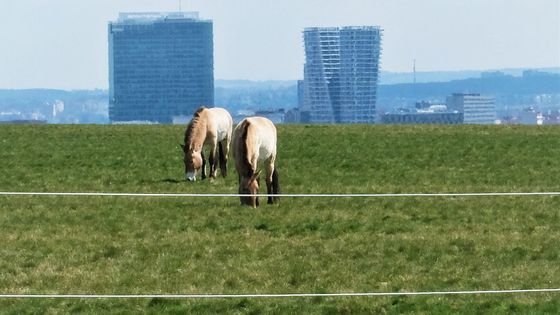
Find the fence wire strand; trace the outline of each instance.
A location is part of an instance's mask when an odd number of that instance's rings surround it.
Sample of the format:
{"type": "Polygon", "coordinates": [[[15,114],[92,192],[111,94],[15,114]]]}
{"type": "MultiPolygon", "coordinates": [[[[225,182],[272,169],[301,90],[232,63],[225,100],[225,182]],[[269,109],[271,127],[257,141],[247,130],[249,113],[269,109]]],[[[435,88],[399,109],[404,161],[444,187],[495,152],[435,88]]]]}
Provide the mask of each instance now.
{"type": "Polygon", "coordinates": [[[0,298],[27,299],[47,298],[60,299],[137,299],[156,298],[179,299],[214,299],[247,298],[295,298],[299,297],[303,298],[308,297],[376,297],[399,296],[424,296],[447,295],[477,295],[500,294],[544,293],[556,293],[560,292],[560,288],[546,288],[544,289],[524,289],[502,290],[490,290],[438,291],[416,292],[360,292],[338,293],[299,293],[277,294],[117,294],[113,295],[109,294],[104,295],[102,294],[0,294],[0,298]]]}
{"type": "MultiPolygon", "coordinates": [[[[468,192],[466,193],[365,193],[331,194],[327,193],[307,194],[279,194],[273,195],[278,197],[297,198],[321,197],[340,198],[354,198],[358,197],[369,198],[398,197],[465,197],[488,196],[559,196],[560,192],[468,192]]],[[[125,197],[190,197],[194,198],[201,197],[235,197],[248,196],[245,194],[206,193],[138,193],[116,192],[0,192],[0,195],[9,196],[23,195],[36,196],[102,196],[125,197]]],[[[257,194],[258,197],[265,197],[270,196],[267,194],[257,194]]]]}
{"type": "MultiPolygon", "coordinates": [[[[445,291],[413,292],[360,292],[338,293],[298,293],[276,294],[0,294],[0,298],[25,299],[50,298],[57,299],[136,299],[157,298],[180,299],[216,299],[239,298],[264,298],[329,297],[368,297],[401,296],[458,295],[518,294],[529,293],[560,293],[560,288],[545,288],[543,289],[483,290],[445,291]]],[[[465,197],[488,196],[559,196],[560,192],[469,192],[467,193],[393,193],[337,194],[279,194],[274,196],[292,198],[319,197],[342,198],[362,197],[367,198],[402,197],[465,197]]],[[[241,194],[221,194],[217,193],[211,194],[177,193],[134,193],[112,192],[0,192],[0,196],[102,196],[125,197],[232,197],[248,196],[241,194]]],[[[267,197],[269,194],[257,194],[261,197],[267,197]]]]}

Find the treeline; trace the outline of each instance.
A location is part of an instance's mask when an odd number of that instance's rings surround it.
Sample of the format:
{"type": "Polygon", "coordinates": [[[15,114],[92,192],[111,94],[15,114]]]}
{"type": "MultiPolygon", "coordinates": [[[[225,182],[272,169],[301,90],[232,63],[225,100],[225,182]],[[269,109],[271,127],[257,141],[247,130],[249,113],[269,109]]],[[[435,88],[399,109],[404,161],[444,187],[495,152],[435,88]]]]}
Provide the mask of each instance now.
{"type": "Polygon", "coordinates": [[[234,112],[242,109],[261,110],[269,110],[281,108],[288,109],[297,107],[298,103],[297,88],[295,84],[287,86],[268,86],[262,87],[258,86],[242,87],[232,87],[228,88],[218,87],[215,88],[215,105],[225,107],[234,112]]]}
{"type": "MultiPolygon", "coordinates": [[[[431,100],[435,99],[444,100],[446,96],[459,92],[470,93],[478,93],[494,96],[498,99],[505,99],[522,95],[528,97],[546,94],[560,95],[560,74],[535,71],[525,71],[522,76],[515,76],[499,72],[483,73],[481,77],[443,82],[396,84],[385,85],[381,84],[378,89],[378,109],[386,110],[419,100],[431,100]]],[[[51,112],[54,101],[64,101],[64,113],[73,115],[71,119],[76,120],[76,115],[81,115],[78,121],[90,121],[86,116],[94,111],[95,121],[102,121],[107,119],[108,90],[81,90],[71,91],[44,89],[30,89],[26,90],[0,90],[0,112],[12,111],[16,110],[22,112],[44,112],[46,117],[51,112]]],[[[253,81],[231,80],[215,80],[215,105],[224,107],[233,112],[246,109],[253,110],[271,110],[283,108],[287,110],[298,106],[297,81],[253,81]]]]}
{"type": "Polygon", "coordinates": [[[495,73],[484,75],[479,78],[456,80],[445,82],[419,83],[414,84],[410,83],[406,84],[380,85],[378,92],[379,98],[402,98],[421,99],[442,98],[453,93],[478,93],[490,95],[525,95],[556,94],[560,94],[560,75],[556,74],[543,72],[527,71],[522,77],[507,75],[500,73],[495,73]]]}
{"type": "Polygon", "coordinates": [[[70,105],[70,109],[73,104],[77,106],[85,102],[98,101],[103,101],[107,102],[108,95],[106,90],[71,90],[73,91],[50,89],[0,89],[0,110],[5,111],[9,110],[30,111],[52,106],[51,102],[58,100],[70,105]]]}
{"type": "Polygon", "coordinates": [[[52,123],[99,123],[103,124],[108,122],[108,94],[106,90],[75,90],[71,91],[50,89],[27,89],[23,90],[0,90],[0,120],[4,121],[27,120],[41,120],[48,121],[52,123]]]}

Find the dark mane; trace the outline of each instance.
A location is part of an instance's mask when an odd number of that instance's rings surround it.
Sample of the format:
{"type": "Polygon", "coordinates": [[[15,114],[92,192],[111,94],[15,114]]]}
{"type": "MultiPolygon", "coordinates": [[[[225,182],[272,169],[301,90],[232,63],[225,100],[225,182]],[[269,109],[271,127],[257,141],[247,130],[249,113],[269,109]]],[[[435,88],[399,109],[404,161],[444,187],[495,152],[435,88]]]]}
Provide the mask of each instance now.
{"type": "Polygon", "coordinates": [[[245,120],[241,126],[242,130],[241,137],[241,143],[240,154],[242,158],[240,160],[242,166],[245,170],[245,176],[247,177],[251,177],[254,175],[254,171],[252,167],[248,158],[247,139],[248,129],[251,123],[247,120],[245,120]]]}
{"type": "Polygon", "coordinates": [[[203,123],[200,114],[206,108],[203,106],[199,108],[198,108],[196,112],[193,114],[193,117],[187,126],[184,137],[185,149],[185,150],[189,149],[192,144],[193,138],[199,136],[200,130],[205,128],[198,128],[199,124],[203,123]]]}
{"type": "Polygon", "coordinates": [[[184,141],[185,145],[188,145],[189,144],[192,137],[194,126],[198,123],[199,119],[199,116],[194,116],[196,117],[193,117],[187,126],[186,131],[185,129],[184,141]]]}

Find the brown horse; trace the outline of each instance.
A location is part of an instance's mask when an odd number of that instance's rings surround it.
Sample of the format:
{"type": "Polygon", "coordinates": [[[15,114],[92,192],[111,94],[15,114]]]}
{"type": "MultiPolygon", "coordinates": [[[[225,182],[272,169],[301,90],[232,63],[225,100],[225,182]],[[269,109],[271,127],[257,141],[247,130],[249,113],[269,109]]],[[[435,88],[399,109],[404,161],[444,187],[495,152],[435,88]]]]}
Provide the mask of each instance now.
{"type": "Polygon", "coordinates": [[[229,148],[231,140],[233,122],[230,114],[224,108],[210,108],[200,107],[194,114],[192,119],[186,128],[184,140],[185,144],[181,146],[184,153],[185,175],[186,179],[190,181],[195,181],[198,171],[202,172],[201,178],[206,179],[206,162],[204,156],[203,147],[206,143],[210,148],[209,160],[210,166],[210,179],[216,178],[216,167],[217,163],[216,154],[216,150],[218,147],[221,173],[223,177],[227,177],[227,164],[229,148]]]}
{"type": "Polygon", "coordinates": [[[241,204],[257,207],[259,204],[257,195],[259,190],[259,177],[260,171],[257,170],[257,162],[264,162],[264,166],[266,173],[266,181],[268,197],[268,204],[275,203],[279,198],[273,195],[279,194],[279,186],[278,173],[275,167],[277,135],[276,129],[273,123],[269,120],[263,117],[250,117],[241,121],[234,130],[232,151],[239,178],[239,194],[246,194],[251,196],[244,197],[240,197],[241,204]]]}

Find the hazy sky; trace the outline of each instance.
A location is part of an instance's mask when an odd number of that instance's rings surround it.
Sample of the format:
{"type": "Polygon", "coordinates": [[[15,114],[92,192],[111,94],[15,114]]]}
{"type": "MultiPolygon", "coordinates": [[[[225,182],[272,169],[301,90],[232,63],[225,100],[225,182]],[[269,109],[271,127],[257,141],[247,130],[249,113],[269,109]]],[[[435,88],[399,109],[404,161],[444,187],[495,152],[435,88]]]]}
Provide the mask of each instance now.
{"type": "MultiPolygon", "coordinates": [[[[416,59],[417,71],[423,71],[536,67],[560,67],[560,0],[182,0],[182,9],[186,11],[199,11],[202,18],[214,20],[214,66],[216,79],[289,80],[302,78],[304,57],[302,38],[302,29],[311,26],[378,25],[385,31],[382,41],[382,71],[411,72],[413,59],[416,59]]],[[[119,12],[178,11],[180,0],[0,0],[0,41],[0,88],[50,88],[73,89],[108,88],[108,59],[107,22],[117,18],[119,12]]]]}

